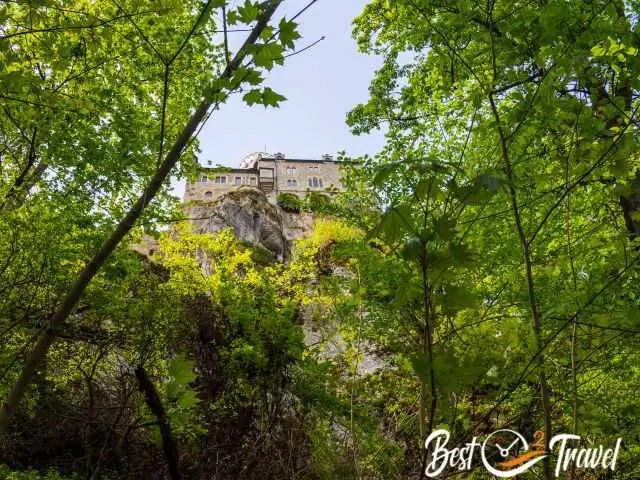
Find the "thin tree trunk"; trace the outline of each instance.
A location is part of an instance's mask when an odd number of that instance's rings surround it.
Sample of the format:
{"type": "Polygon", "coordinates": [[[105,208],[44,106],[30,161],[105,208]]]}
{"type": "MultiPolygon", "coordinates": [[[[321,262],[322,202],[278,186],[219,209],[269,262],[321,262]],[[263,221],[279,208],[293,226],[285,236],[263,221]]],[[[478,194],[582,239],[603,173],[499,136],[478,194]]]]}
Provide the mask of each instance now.
{"type": "Polygon", "coordinates": [[[0,210],[8,208],[16,208],[20,206],[24,198],[28,195],[28,191],[34,182],[29,182],[29,176],[37,175],[41,168],[36,168],[34,173],[31,172],[36,162],[36,147],[37,128],[34,127],[27,154],[27,158],[24,167],[9,189],[0,205],[0,210]]]}
{"type": "Polygon", "coordinates": [[[620,197],[620,203],[625,223],[630,239],[633,240],[639,236],[640,236],[640,221],[639,221],[633,217],[640,212],[640,172],[636,173],[636,177],[632,183],[632,194],[627,197],[624,196],[620,197]]]}
{"type": "MultiPolygon", "coordinates": [[[[423,248],[421,262],[421,268],[423,296],[424,320],[425,324],[422,341],[423,350],[423,354],[426,354],[429,364],[429,372],[431,404],[428,422],[425,429],[426,389],[425,380],[421,377],[420,406],[420,431],[423,442],[433,429],[437,404],[437,392],[435,371],[433,361],[433,324],[431,312],[431,301],[430,290],[427,275],[427,249],[426,242],[423,242],[423,248]]],[[[420,479],[424,478],[428,453],[425,447],[421,466],[420,479]]]]}
{"type": "MultiPolygon", "coordinates": [[[[572,427],[571,432],[574,436],[578,434],[579,396],[578,398],[577,381],[577,319],[574,319],[572,328],[571,343],[571,365],[572,387],[572,427]]],[[[576,469],[575,462],[572,462],[568,477],[571,480],[575,479],[576,469]]]]}
{"type": "MultiPolygon", "coordinates": [[[[25,364],[20,376],[6,398],[0,410],[0,432],[6,429],[9,419],[13,415],[27,388],[33,380],[34,373],[46,356],[49,349],[54,340],[54,331],[65,322],[91,281],[111,254],[130,230],[149,204],[153,200],[199,126],[203,122],[216,95],[222,91],[218,86],[205,92],[204,99],[190,119],[164,160],[135,204],[117,226],[111,235],[81,272],[49,322],[48,327],[41,335],[25,364]]],[[[248,54],[249,47],[255,43],[280,4],[283,0],[273,0],[262,14],[241,48],[220,76],[220,80],[229,80],[248,54]]]]}
{"type": "MultiPolygon", "coordinates": [[[[577,328],[578,316],[573,319],[571,338],[571,362],[572,416],[572,424],[571,433],[577,436],[578,430],[579,408],[577,358],[577,328]]],[[[567,194],[565,220],[567,235],[567,249],[570,262],[572,277],[572,282],[574,291],[577,295],[577,276],[574,261],[572,245],[571,216],[571,196],[567,194]]],[[[574,480],[576,473],[576,463],[572,462],[568,475],[568,480],[574,480]]],[[[569,183],[569,158],[567,158],[565,173],[565,181],[569,183]]]]}
{"type": "Polygon", "coordinates": [[[144,368],[140,366],[136,368],[135,373],[141,391],[145,397],[145,401],[147,405],[157,419],[161,435],[163,448],[165,455],[171,479],[174,480],[180,480],[178,447],[170,427],[169,419],[167,417],[159,395],[156,389],[144,368]]]}
{"type": "MultiPolygon", "coordinates": [[[[546,452],[549,452],[549,441],[552,435],[551,407],[542,349],[544,344],[542,337],[541,317],[536,297],[529,241],[526,237],[523,227],[515,187],[513,173],[506,140],[499,115],[492,94],[489,97],[492,110],[498,129],[504,171],[507,178],[510,202],[516,228],[523,255],[529,304],[532,317],[536,351],[536,362],[541,392],[545,431],[544,443],[546,452]]],[[[544,477],[548,480],[553,479],[551,467],[550,458],[547,454],[543,461],[544,477]]]]}

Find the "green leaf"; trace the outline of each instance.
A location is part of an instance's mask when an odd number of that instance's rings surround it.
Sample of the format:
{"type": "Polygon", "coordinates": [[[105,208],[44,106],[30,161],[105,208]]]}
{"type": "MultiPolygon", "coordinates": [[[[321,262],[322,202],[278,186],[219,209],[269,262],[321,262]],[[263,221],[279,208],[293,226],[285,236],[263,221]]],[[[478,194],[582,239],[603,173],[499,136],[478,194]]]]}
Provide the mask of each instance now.
{"type": "Polygon", "coordinates": [[[265,107],[269,106],[274,107],[278,107],[280,102],[287,100],[285,97],[272,90],[270,87],[265,87],[262,93],[262,102],[265,107]]]}
{"type": "Polygon", "coordinates": [[[431,363],[426,355],[422,354],[417,354],[409,358],[413,369],[417,376],[421,378],[426,380],[430,378],[431,363]]]}
{"type": "Polygon", "coordinates": [[[258,70],[241,67],[236,70],[230,83],[233,85],[238,86],[243,83],[247,83],[254,86],[259,85],[263,80],[262,76],[258,70]]]}
{"type": "Polygon", "coordinates": [[[243,100],[250,106],[252,106],[255,104],[262,103],[262,91],[259,89],[252,89],[243,96],[243,100]]]}
{"type": "Polygon", "coordinates": [[[248,24],[256,20],[260,12],[258,5],[253,3],[248,0],[246,0],[243,6],[238,7],[238,17],[241,22],[248,24]]]}
{"type": "Polygon", "coordinates": [[[447,241],[453,238],[455,234],[455,228],[457,223],[456,219],[448,217],[446,215],[440,218],[439,218],[434,221],[434,230],[439,237],[443,240],[447,241]]]}
{"type": "Polygon", "coordinates": [[[280,102],[281,102],[287,99],[273,90],[269,87],[265,87],[263,90],[257,89],[253,89],[248,92],[243,96],[243,100],[250,106],[257,104],[261,104],[267,107],[278,107],[280,102]]]}
{"type": "Polygon", "coordinates": [[[167,390],[170,397],[174,397],[186,388],[188,384],[192,382],[197,378],[193,370],[194,366],[194,362],[185,358],[183,355],[179,355],[169,363],[168,369],[169,373],[172,378],[168,385],[167,390]]]}
{"type": "Polygon", "coordinates": [[[281,65],[284,63],[283,52],[283,47],[277,43],[273,42],[268,44],[257,45],[253,54],[254,62],[256,66],[270,70],[273,68],[274,62],[281,65]]]}
{"type": "Polygon", "coordinates": [[[259,37],[261,39],[267,41],[269,41],[273,36],[274,29],[270,26],[266,26],[261,33],[259,37]]]}
{"type": "Polygon", "coordinates": [[[284,17],[279,24],[279,39],[283,47],[293,49],[295,45],[294,41],[300,38],[302,36],[297,32],[296,27],[299,25],[293,21],[287,21],[284,17]]]}
{"type": "Polygon", "coordinates": [[[240,20],[240,18],[237,11],[233,10],[227,13],[227,21],[228,25],[233,26],[237,24],[240,20]]]}
{"type": "Polygon", "coordinates": [[[177,402],[180,407],[184,409],[188,409],[193,407],[197,405],[199,401],[197,394],[193,389],[189,389],[182,394],[178,399],[177,402]]]}
{"type": "Polygon", "coordinates": [[[385,164],[379,167],[373,181],[374,185],[379,186],[383,186],[391,175],[391,174],[395,172],[396,168],[398,167],[398,163],[394,162],[392,163],[385,164]]]}
{"type": "Polygon", "coordinates": [[[377,228],[372,232],[373,236],[380,236],[384,238],[391,244],[395,243],[409,233],[413,233],[413,229],[411,213],[411,207],[408,205],[398,205],[387,210],[383,215],[377,228]]]}

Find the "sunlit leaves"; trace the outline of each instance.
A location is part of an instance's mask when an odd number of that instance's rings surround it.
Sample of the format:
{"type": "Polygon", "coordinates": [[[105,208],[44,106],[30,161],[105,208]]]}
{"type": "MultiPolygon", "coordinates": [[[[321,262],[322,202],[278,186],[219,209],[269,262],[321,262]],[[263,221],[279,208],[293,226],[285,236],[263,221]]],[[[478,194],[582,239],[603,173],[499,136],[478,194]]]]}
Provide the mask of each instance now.
{"type": "Polygon", "coordinates": [[[250,106],[257,104],[261,104],[267,107],[278,107],[280,103],[286,99],[285,97],[272,90],[269,86],[262,89],[252,89],[243,96],[243,100],[250,106]]]}
{"type": "MultiPolygon", "coordinates": [[[[464,395],[481,390],[488,399],[512,387],[535,350],[527,285],[524,279],[522,244],[514,221],[513,204],[517,205],[524,245],[530,250],[537,301],[543,314],[542,338],[552,334],[611,279],[612,272],[626,267],[637,251],[628,237],[636,217],[628,212],[622,220],[621,201],[637,210],[638,131],[628,121],[636,122],[638,78],[635,18],[625,3],[552,1],[532,7],[524,2],[492,2],[490,9],[478,2],[457,2],[451,8],[429,1],[370,2],[355,23],[359,48],[385,57],[371,84],[369,101],[352,109],[347,120],[356,135],[384,127],[387,143],[375,157],[364,162],[358,192],[363,201],[380,205],[384,212],[371,233],[390,247],[388,253],[410,272],[396,298],[407,318],[393,312],[375,313],[417,335],[425,325],[420,303],[420,268],[427,269],[427,288],[435,313],[435,361],[429,362],[424,352],[408,354],[411,366],[402,368],[428,382],[433,368],[441,391],[464,395]],[[410,204],[411,228],[405,228],[394,208],[410,204]],[[474,373],[457,385],[450,379],[464,377],[463,369],[474,373]],[[433,159],[445,169],[429,167],[433,159]]],[[[628,312],[637,317],[638,305],[624,280],[618,281],[581,313],[585,320],[614,324],[628,312]]],[[[634,341],[611,342],[616,333],[578,328],[578,359],[595,355],[600,359],[590,364],[596,378],[610,375],[599,363],[618,350],[630,353],[635,347],[634,341]]],[[[534,390],[524,384],[502,406],[511,418],[529,418],[534,390]]],[[[569,337],[548,345],[544,360],[568,366],[569,337]]],[[[569,366],[549,374],[555,398],[571,398],[567,380],[569,366]]],[[[596,403],[578,407],[579,421],[593,433],[606,426],[592,415],[596,403]]],[[[491,403],[466,399],[457,416],[460,422],[472,426],[462,410],[488,407],[491,403]]],[[[570,426],[571,407],[555,413],[554,424],[570,426]]],[[[601,397],[578,386],[579,401],[601,397]]],[[[578,385],[592,378],[580,365],[578,385]]],[[[525,382],[537,382],[530,370],[522,375],[525,382]]],[[[450,413],[440,411],[444,424],[451,425],[450,413]]],[[[387,343],[392,350],[409,351],[387,343]]]]}
{"type": "Polygon", "coordinates": [[[183,355],[178,356],[169,363],[168,372],[171,377],[170,381],[167,385],[167,392],[170,397],[176,397],[181,393],[186,390],[188,384],[194,381],[196,377],[193,371],[194,365],[193,361],[185,359],[183,355]]]}
{"type": "Polygon", "coordinates": [[[278,33],[278,37],[283,47],[289,49],[293,49],[295,45],[294,41],[300,38],[300,35],[296,29],[298,24],[293,21],[288,21],[284,18],[279,22],[278,33]]]}
{"type": "Polygon", "coordinates": [[[280,44],[273,42],[257,45],[253,49],[253,55],[254,63],[256,66],[271,70],[274,66],[276,64],[282,65],[284,63],[283,48],[280,44]]]}
{"type": "Polygon", "coordinates": [[[260,9],[257,3],[249,0],[245,0],[244,4],[238,7],[237,11],[238,13],[237,18],[243,23],[248,24],[256,20],[260,12],[260,9]]]}
{"type": "Polygon", "coordinates": [[[414,231],[412,213],[412,209],[410,205],[399,205],[390,208],[383,214],[379,225],[371,232],[370,236],[383,236],[388,243],[393,244],[414,231]]]}
{"type": "Polygon", "coordinates": [[[234,79],[231,83],[235,85],[245,82],[253,86],[259,85],[263,80],[261,73],[258,70],[241,67],[234,72],[234,79]]]}

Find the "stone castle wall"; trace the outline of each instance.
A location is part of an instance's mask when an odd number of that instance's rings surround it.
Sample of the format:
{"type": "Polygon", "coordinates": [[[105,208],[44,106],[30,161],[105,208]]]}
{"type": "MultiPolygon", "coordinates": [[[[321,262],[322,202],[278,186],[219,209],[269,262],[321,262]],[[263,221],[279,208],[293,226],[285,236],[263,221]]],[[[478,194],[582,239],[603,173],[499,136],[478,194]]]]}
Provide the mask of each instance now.
{"type": "Polygon", "coordinates": [[[196,183],[187,183],[185,190],[184,201],[205,201],[212,200],[227,192],[249,187],[258,188],[259,183],[257,170],[234,170],[231,172],[221,172],[211,173],[204,169],[196,183]]]}
{"type": "Polygon", "coordinates": [[[302,197],[309,191],[325,192],[344,190],[340,180],[340,173],[338,163],[333,161],[310,161],[281,159],[281,160],[264,159],[259,162],[260,168],[273,168],[275,176],[276,193],[292,193],[302,197]]]}
{"type": "Polygon", "coordinates": [[[328,193],[344,190],[340,180],[340,171],[338,163],[327,158],[320,160],[306,160],[278,158],[265,158],[259,157],[249,168],[233,169],[227,172],[222,172],[211,169],[203,168],[200,176],[197,181],[188,183],[185,192],[184,201],[207,201],[212,200],[227,192],[245,188],[256,188],[262,190],[271,200],[280,193],[292,193],[302,198],[310,191],[328,193]]]}

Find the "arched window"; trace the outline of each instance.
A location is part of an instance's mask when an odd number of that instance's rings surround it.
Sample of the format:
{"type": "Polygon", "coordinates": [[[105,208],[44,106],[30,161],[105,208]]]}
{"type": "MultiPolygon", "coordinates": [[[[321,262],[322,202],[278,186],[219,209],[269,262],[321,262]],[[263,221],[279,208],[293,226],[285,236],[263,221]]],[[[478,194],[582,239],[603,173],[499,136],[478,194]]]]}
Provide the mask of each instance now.
{"type": "Polygon", "coordinates": [[[206,175],[202,175],[200,179],[200,182],[203,183],[207,183],[207,181],[208,179],[206,175]]]}
{"type": "Polygon", "coordinates": [[[319,187],[323,187],[323,182],[321,178],[318,179],[319,185],[319,187]]]}
{"type": "Polygon", "coordinates": [[[313,187],[318,187],[319,185],[319,183],[318,178],[314,177],[313,180],[313,187]]]}
{"type": "Polygon", "coordinates": [[[208,199],[212,198],[213,195],[211,191],[207,191],[206,193],[205,191],[205,198],[208,199]]]}

